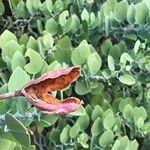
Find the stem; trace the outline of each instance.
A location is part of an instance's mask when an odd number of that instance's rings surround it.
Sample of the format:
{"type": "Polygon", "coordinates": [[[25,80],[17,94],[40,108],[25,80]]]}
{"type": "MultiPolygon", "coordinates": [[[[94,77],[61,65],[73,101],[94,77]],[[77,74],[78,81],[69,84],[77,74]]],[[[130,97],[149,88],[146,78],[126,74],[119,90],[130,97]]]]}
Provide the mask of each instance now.
{"type": "Polygon", "coordinates": [[[0,95],[0,100],[7,98],[21,96],[23,96],[21,92],[21,90],[17,90],[17,91],[7,93],[1,94],[0,95]]]}
{"type": "Polygon", "coordinates": [[[63,91],[61,89],[60,93],[60,97],[62,101],[63,99],[63,91]]]}

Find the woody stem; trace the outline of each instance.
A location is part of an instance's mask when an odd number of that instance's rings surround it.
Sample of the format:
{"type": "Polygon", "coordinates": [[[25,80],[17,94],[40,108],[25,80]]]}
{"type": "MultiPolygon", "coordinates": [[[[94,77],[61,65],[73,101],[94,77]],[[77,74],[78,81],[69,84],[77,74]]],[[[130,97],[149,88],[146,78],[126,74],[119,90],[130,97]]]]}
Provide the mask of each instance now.
{"type": "Polygon", "coordinates": [[[13,97],[22,96],[21,90],[17,90],[17,91],[7,93],[1,94],[0,95],[0,100],[7,98],[13,97]]]}

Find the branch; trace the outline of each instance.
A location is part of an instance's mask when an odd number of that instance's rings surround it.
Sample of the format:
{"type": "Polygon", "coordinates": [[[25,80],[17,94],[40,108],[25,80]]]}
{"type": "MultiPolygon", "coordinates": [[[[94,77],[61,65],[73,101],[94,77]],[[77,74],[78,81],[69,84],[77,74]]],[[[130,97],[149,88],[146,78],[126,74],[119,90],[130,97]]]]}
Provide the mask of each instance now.
{"type": "Polygon", "coordinates": [[[0,95],[0,100],[7,98],[21,96],[23,96],[21,92],[21,90],[17,90],[17,91],[7,93],[1,94],[0,95]]]}

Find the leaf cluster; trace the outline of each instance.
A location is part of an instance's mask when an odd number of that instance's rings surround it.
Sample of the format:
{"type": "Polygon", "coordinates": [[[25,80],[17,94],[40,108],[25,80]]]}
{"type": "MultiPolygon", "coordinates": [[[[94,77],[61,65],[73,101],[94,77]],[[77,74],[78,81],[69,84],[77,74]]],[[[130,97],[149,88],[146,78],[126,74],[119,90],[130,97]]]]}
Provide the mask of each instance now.
{"type": "Polygon", "coordinates": [[[141,0],[137,1],[133,0],[108,0],[104,1],[82,0],[73,1],[69,0],[9,0],[8,3],[0,0],[0,83],[0,93],[15,91],[23,87],[27,82],[38,77],[47,71],[63,68],[75,65],[81,66],[81,77],[71,86],[59,92],[57,91],[51,93],[55,96],[61,98],[71,96],[76,96],[84,101],[84,105],[80,109],[65,116],[53,116],[42,114],[22,97],[5,100],[0,102],[0,127],[1,135],[0,144],[4,150],[34,150],[35,146],[39,149],[97,149],[128,150],[147,149],[149,148],[150,120],[150,26],[150,7],[149,0],[141,0]],[[30,135],[33,140],[30,140],[30,135]]]}

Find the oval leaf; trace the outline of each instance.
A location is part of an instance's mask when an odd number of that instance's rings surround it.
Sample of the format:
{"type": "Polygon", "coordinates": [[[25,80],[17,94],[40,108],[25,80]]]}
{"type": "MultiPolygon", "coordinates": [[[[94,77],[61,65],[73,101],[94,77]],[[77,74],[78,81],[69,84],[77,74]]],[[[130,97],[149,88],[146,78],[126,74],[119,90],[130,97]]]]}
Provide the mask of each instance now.
{"type": "Polygon", "coordinates": [[[25,70],[29,73],[32,74],[36,74],[37,73],[42,69],[43,61],[40,55],[38,54],[40,53],[38,53],[32,49],[28,48],[27,52],[26,52],[25,56],[30,58],[30,62],[24,66],[25,70]]]}
{"type": "Polygon", "coordinates": [[[128,7],[128,2],[126,0],[122,0],[124,1],[121,1],[117,4],[116,5],[114,9],[114,15],[115,19],[119,22],[124,22],[122,21],[126,20],[127,11],[128,7]]]}
{"type": "Polygon", "coordinates": [[[78,134],[80,131],[80,124],[78,122],[74,124],[70,130],[69,134],[71,138],[75,138],[78,134]]]}
{"type": "Polygon", "coordinates": [[[119,81],[124,84],[131,85],[135,84],[136,82],[134,78],[130,75],[128,74],[123,75],[119,76],[119,81]]]}
{"type": "Polygon", "coordinates": [[[18,66],[12,74],[9,80],[8,85],[8,90],[11,91],[20,90],[28,81],[29,83],[30,78],[29,75],[21,68],[19,67],[18,66]]]}
{"type": "Polygon", "coordinates": [[[111,71],[115,71],[114,60],[112,56],[108,55],[107,62],[108,60],[108,67],[111,71]]]}
{"type": "Polygon", "coordinates": [[[103,132],[103,127],[102,120],[98,117],[94,122],[91,128],[92,135],[93,134],[97,136],[102,130],[103,132]]]}
{"type": "Polygon", "coordinates": [[[132,24],[133,23],[135,22],[135,8],[134,4],[132,4],[128,7],[127,14],[127,21],[132,24]]]}
{"type": "Polygon", "coordinates": [[[46,31],[47,31],[53,35],[57,34],[58,30],[58,26],[56,21],[52,18],[48,20],[47,21],[45,25],[45,27],[46,31]]]}
{"type": "Polygon", "coordinates": [[[110,113],[104,118],[103,123],[105,129],[110,129],[114,126],[115,120],[114,115],[111,113],[110,113]]]}
{"type": "Polygon", "coordinates": [[[87,63],[89,70],[91,74],[96,74],[100,68],[102,63],[101,59],[97,52],[93,52],[95,53],[90,54],[88,58],[87,63]]]}
{"type": "Polygon", "coordinates": [[[113,142],[114,135],[112,131],[110,130],[108,130],[104,132],[99,139],[99,144],[103,147],[107,147],[110,143],[111,145],[112,140],[113,142]]]}
{"type": "Polygon", "coordinates": [[[148,16],[149,10],[147,6],[144,2],[143,2],[136,4],[135,9],[136,9],[135,16],[135,20],[137,24],[141,25],[145,24],[147,16],[148,16]]]}
{"type": "Polygon", "coordinates": [[[64,144],[69,140],[69,136],[70,126],[68,124],[62,131],[60,135],[60,141],[63,145],[64,144]]]}

